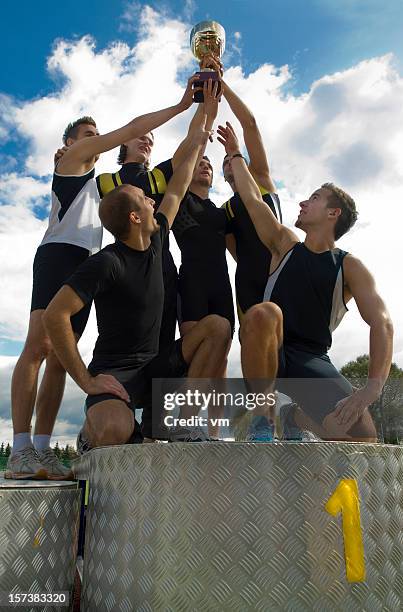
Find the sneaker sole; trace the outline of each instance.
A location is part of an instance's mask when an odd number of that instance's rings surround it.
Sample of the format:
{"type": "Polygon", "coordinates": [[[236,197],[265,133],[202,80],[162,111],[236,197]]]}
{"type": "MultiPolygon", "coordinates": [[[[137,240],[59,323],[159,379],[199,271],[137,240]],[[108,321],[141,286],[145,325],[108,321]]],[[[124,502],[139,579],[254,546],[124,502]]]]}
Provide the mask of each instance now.
{"type": "Polygon", "coordinates": [[[210,440],[205,440],[198,439],[194,440],[168,440],[169,443],[187,443],[185,444],[192,443],[196,443],[213,442],[210,440]]]}
{"type": "Polygon", "coordinates": [[[66,481],[75,480],[75,478],[72,471],[67,475],[57,475],[49,474],[48,472],[48,480],[57,481],[66,481]]]}
{"type": "Polygon", "coordinates": [[[4,479],[26,480],[24,479],[33,480],[48,480],[48,474],[45,469],[41,469],[35,473],[29,474],[25,473],[13,472],[9,470],[4,472],[4,479]]]}

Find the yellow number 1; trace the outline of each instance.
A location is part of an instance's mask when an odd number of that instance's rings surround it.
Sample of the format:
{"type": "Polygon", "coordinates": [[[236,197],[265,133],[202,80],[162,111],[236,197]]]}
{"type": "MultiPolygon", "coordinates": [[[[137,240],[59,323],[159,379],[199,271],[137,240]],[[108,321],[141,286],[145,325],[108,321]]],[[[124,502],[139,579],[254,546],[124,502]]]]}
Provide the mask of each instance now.
{"type": "Polygon", "coordinates": [[[365,563],[359,504],[359,493],[356,480],[352,479],[342,479],[336,489],[325,505],[325,510],[333,516],[342,513],[342,523],[346,569],[346,574],[348,582],[361,582],[365,581],[365,563]]]}

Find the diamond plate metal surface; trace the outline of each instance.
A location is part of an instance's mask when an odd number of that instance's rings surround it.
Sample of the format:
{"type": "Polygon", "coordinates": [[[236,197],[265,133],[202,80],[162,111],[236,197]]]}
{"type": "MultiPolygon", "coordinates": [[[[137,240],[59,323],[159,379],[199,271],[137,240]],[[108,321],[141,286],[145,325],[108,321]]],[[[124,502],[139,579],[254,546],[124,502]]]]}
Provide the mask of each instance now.
{"type": "MultiPolygon", "coordinates": [[[[80,492],[77,488],[77,483],[55,483],[24,481],[3,481],[0,485],[0,591],[17,593],[69,591],[71,595],[74,582],[80,503],[80,492]]],[[[27,606],[17,608],[22,611],[38,612],[42,609],[51,612],[69,609],[49,605],[37,607],[27,606]]]]}
{"type": "Polygon", "coordinates": [[[294,444],[205,443],[177,444],[149,444],[95,449],[76,465],[76,474],[90,479],[82,607],[87,612],[118,610],[147,612],[298,611],[399,611],[403,609],[403,447],[363,444],[328,443],[294,444]],[[324,507],[340,480],[353,477],[358,482],[366,568],[366,582],[349,584],[346,579],[341,518],[329,516],[324,507]]]}

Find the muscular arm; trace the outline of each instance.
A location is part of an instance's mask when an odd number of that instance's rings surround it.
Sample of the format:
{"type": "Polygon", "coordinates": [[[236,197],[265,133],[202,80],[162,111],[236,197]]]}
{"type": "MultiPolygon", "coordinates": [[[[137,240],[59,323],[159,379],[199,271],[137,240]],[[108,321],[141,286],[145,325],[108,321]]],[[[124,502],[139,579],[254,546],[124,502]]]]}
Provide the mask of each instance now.
{"type": "Polygon", "coordinates": [[[43,321],[55,352],[62,365],[79,386],[88,394],[111,393],[126,401],[130,400],[127,393],[120,383],[112,376],[99,375],[95,378],[90,375],[80,355],[72,327],[70,317],[80,311],[85,304],[70,286],[64,285],[55,296],[47,308],[43,316],[43,321]]]}
{"type": "Polygon", "coordinates": [[[347,287],[356,303],[362,318],[370,327],[369,358],[368,384],[378,397],[388,376],[392,359],[393,343],[393,326],[385,304],[378,292],[372,275],[360,260],[348,254],[344,261],[344,274],[347,287]]]}
{"type": "MultiPolygon", "coordinates": [[[[278,253],[284,250],[286,242],[290,242],[294,237],[292,233],[279,223],[269,208],[264,203],[258,187],[255,181],[249,171],[244,159],[239,157],[232,159],[231,164],[237,189],[241,199],[246,207],[260,239],[267,248],[278,253]]],[[[298,240],[295,235],[294,242],[298,240]]]]}
{"type": "Polygon", "coordinates": [[[172,158],[172,167],[174,171],[186,158],[190,144],[192,139],[192,135],[195,130],[199,129],[202,124],[203,126],[205,119],[204,104],[199,104],[197,109],[189,125],[188,132],[184,140],[180,144],[174,154],[172,158]]]}
{"type": "Polygon", "coordinates": [[[250,162],[249,169],[258,184],[270,193],[275,193],[276,189],[270,175],[268,162],[261,135],[254,116],[250,110],[246,105],[225,82],[224,85],[224,95],[231,109],[241,124],[243,131],[244,139],[250,162]]]}
{"type": "Polygon", "coordinates": [[[270,251],[280,255],[287,251],[294,243],[298,242],[297,236],[290,230],[278,222],[268,206],[264,204],[258,187],[242,157],[233,157],[240,149],[238,140],[232,126],[227,122],[226,127],[218,126],[218,139],[225,147],[227,154],[231,156],[231,166],[233,172],[237,190],[251,218],[260,239],[270,251]]]}
{"type": "MultiPolygon", "coordinates": [[[[204,126],[207,131],[211,130],[218,111],[218,101],[216,98],[217,88],[213,90],[211,82],[206,85],[208,94],[205,98],[205,102],[199,105],[189,125],[188,133],[186,137],[179,146],[172,159],[172,166],[174,170],[185,160],[195,132],[199,130],[201,126],[204,126]]],[[[205,147],[206,145],[200,150],[199,157],[204,156],[205,147]]]]}
{"type": "Polygon", "coordinates": [[[191,77],[188,82],[187,88],[181,101],[176,105],[154,112],[143,115],[136,118],[126,125],[116,130],[103,135],[88,137],[75,142],[70,146],[58,163],[58,173],[63,174],[67,174],[80,171],[81,165],[88,160],[101,153],[112,149],[127,141],[140,136],[157,128],[188,108],[191,104],[192,92],[192,85],[196,77],[191,77]]]}
{"type": "Polygon", "coordinates": [[[188,143],[187,154],[184,160],[175,170],[170,181],[159,209],[166,217],[168,221],[169,227],[171,227],[179,208],[179,205],[185,194],[191,181],[195,166],[200,154],[201,150],[205,145],[210,133],[204,130],[204,125],[198,131],[194,133],[192,141],[188,143]]]}
{"type": "Polygon", "coordinates": [[[354,298],[362,318],[370,327],[368,382],[364,388],[357,391],[350,396],[338,402],[334,415],[347,432],[353,424],[362,416],[364,412],[379,396],[389,373],[392,358],[393,340],[393,326],[386,307],[376,288],[374,279],[362,262],[347,254],[343,266],[347,292],[354,298]]]}

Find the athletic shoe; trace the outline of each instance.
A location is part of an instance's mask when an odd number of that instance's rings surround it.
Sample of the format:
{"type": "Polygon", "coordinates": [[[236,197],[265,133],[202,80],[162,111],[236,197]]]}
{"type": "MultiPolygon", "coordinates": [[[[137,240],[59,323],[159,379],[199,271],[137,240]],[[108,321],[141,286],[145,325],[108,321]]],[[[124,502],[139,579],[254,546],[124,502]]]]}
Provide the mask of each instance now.
{"type": "Polygon", "coordinates": [[[92,447],[89,440],[85,436],[82,429],[81,428],[78,434],[76,440],[76,444],[77,454],[82,455],[88,452],[92,449],[92,447]]]}
{"type": "Polygon", "coordinates": [[[203,442],[210,441],[209,436],[200,428],[196,427],[192,428],[177,427],[173,427],[168,430],[169,439],[168,437],[168,442],[203,442]]]}
{"type": "Polygon", "coordinates": [[[272,420],[268,421],[266,417],[262,415],[262,416],[259,415],[252,418],[252,420],[247,432],[246,439],[247,442],[272,442],[276,441],[274,436],[275,430],[274,424],[272,420]]]}
{"type": "Polygon", "coordinates": [[[54,452],[50,447],[42,451],[38,451],[38,455],[41,463],[45,467],[48,474],[48,480],[73,480],[74,476],[71,469],[62,464],[54,452]]]}
{"type": "Polygon", "coordinates": [[[294,421],[294,410],[297,406],[296,402],[284,405],[280,409],[280,416],[281,424],[283,432],[282,439],[284,441],[302,441],[302,432],[297,426],[294,421]]]}
{"type": "Polygon", "coordinates": [[[47,469],[42,464],[36,451],[32,445],[18,452],[11,454],[8,460],[4,477],[10,479],[27,479],[46,480],[48,477],[47,469]]]}
{"type": "Polygon", "coordinates": [[[314,433],[308,430],[304,430],[300,433],[302,434],[301,439],[302,442],[323,442],[323,440],[314,433]]]}

